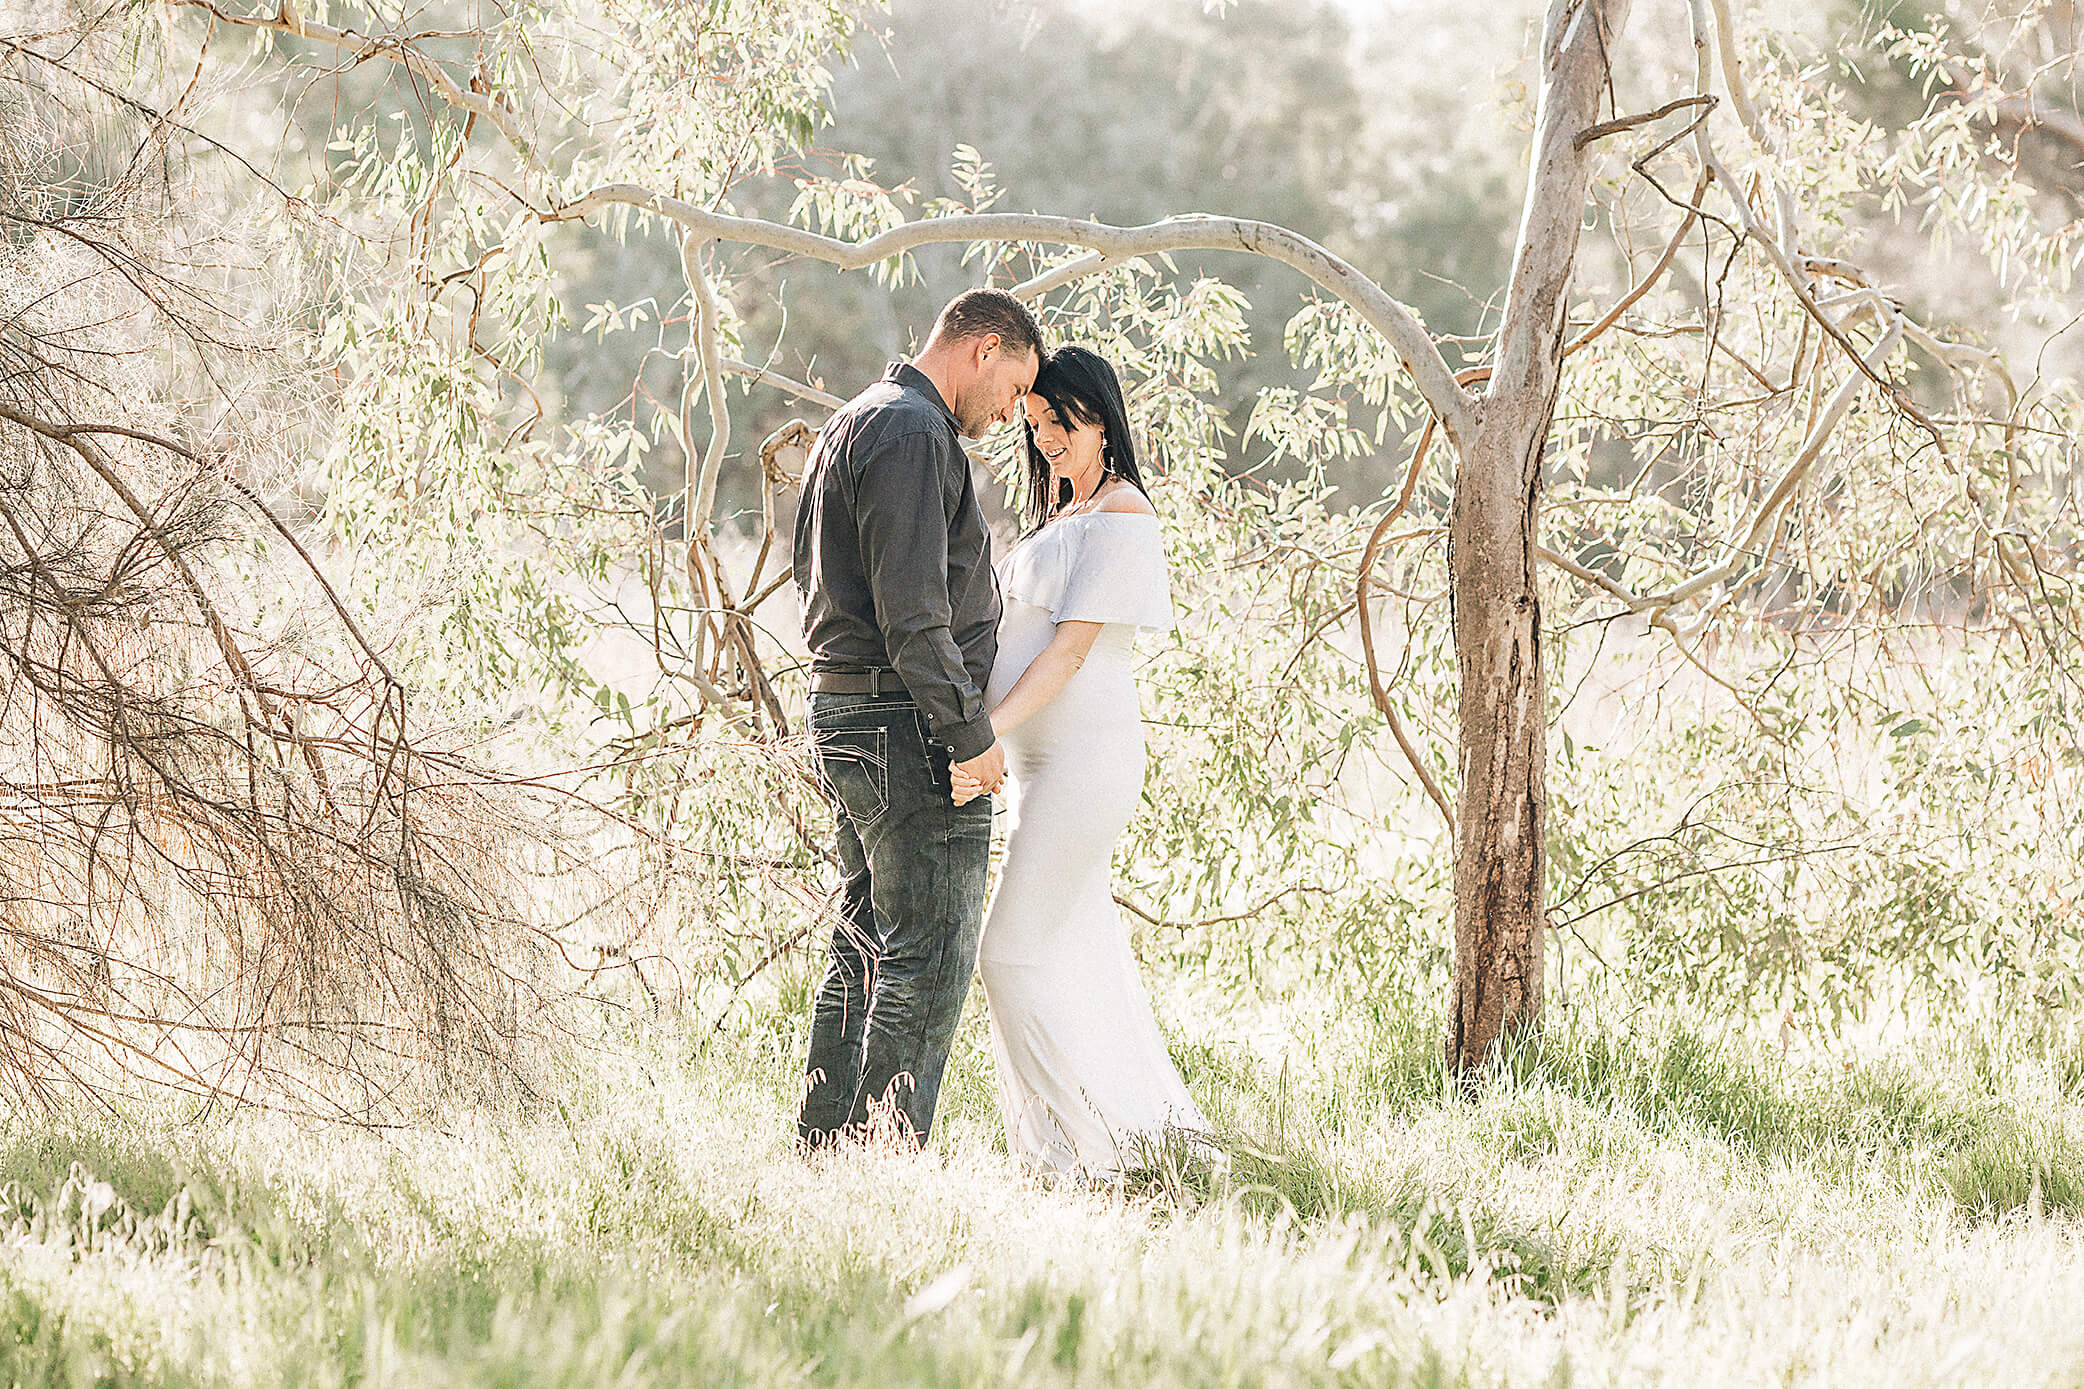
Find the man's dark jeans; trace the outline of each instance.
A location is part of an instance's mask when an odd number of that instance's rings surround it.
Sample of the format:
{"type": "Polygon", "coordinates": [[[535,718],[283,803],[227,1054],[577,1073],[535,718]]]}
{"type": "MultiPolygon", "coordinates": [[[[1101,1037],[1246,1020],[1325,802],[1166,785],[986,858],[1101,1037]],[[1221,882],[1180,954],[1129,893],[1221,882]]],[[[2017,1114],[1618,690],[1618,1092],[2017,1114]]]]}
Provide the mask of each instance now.
{"type": "Polygon", "coordinates": [[[815,1002],[799,1135],[807,1146],[823,1146],[845,1131],[862,1131],[874,1105],[889,1104],[894,1120],[922,1145],[929,1133],[950,1043],[974,972],[984,904],[992,801],[981,796],[958,808],[950,800],[948,751],[932,738],[915,704],[902,690],[894,696],[813,694],[810,721],[816,765],[837,813],[843,895],[827,973],[815,1002]]]}

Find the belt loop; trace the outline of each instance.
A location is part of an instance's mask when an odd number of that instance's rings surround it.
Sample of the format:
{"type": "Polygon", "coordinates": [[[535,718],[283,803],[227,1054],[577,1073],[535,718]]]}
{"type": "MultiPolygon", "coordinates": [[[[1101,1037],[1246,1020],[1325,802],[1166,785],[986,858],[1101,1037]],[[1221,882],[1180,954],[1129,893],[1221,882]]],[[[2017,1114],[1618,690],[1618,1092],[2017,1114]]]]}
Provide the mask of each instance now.
{"type": "Polygon", "coordinates": [[[882,672],[880,668],[870,670],[870,688],[869,692],[871,698],[881,698],[880,680],[882,672]]]}

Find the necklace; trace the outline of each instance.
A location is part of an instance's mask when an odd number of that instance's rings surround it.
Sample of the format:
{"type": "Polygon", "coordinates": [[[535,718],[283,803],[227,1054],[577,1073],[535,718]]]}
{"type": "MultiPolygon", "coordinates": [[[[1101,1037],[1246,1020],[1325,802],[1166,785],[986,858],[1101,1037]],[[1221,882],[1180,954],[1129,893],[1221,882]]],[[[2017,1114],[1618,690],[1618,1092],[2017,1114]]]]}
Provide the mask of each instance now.
{"type": "Polygon", "coordinates": [[[1106,490],[1112,475],[1110,471],[1103,466],[1091,492],[1081,499],[1076,496],[1076,483],[1073,484],[1073,500],[1065,504],[1056,514],[1060,517],[1083,514],[1089,512],[1093,504],[1106,490]]]}

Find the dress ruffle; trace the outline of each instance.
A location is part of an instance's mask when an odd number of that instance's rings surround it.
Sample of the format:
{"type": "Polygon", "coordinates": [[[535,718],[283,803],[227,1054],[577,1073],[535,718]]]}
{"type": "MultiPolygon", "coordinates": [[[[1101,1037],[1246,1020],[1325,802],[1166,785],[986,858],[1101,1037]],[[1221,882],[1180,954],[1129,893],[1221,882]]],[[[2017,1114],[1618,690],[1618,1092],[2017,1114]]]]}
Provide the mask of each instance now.
{"type": "Polygon", "coordinates": [[[1050,611],[1054,620],[1128,624],[1152,631],[1169,631],[1175,624],[1160,522],[1156,517],[1134,512],[1098,512],[1055,520],[1013,548],[997,566],[1001,589],[1005,597],[1050,611]]]}

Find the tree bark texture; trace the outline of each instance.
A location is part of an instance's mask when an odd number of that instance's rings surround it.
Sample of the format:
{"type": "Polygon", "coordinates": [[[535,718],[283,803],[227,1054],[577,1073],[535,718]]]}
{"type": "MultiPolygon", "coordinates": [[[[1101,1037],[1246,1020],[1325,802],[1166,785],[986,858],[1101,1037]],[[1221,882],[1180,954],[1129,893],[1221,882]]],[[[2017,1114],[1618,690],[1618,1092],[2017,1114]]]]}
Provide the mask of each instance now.
{"type": "Polygon", "coordinates": [[[1597,122],[1609,81],[1610,49],[1625,18],[1629,0],[1554,0],[1544,28],[1542,89],[1527,197],[1490,382],[1460,455],[1450,527],[1451,592],[1459,681],[1459,786],[1455,878],[1455,982],[1446,1042],[1448,1066],[1464,1076],[1485,1063],[1500,1043],[1539,1024],[1541,1010],[1545,919],[1545,683],[1536,574],[1538,506],[1567,326],[1568,291],[1595,149],[1576,137],[1597,122]]]}

